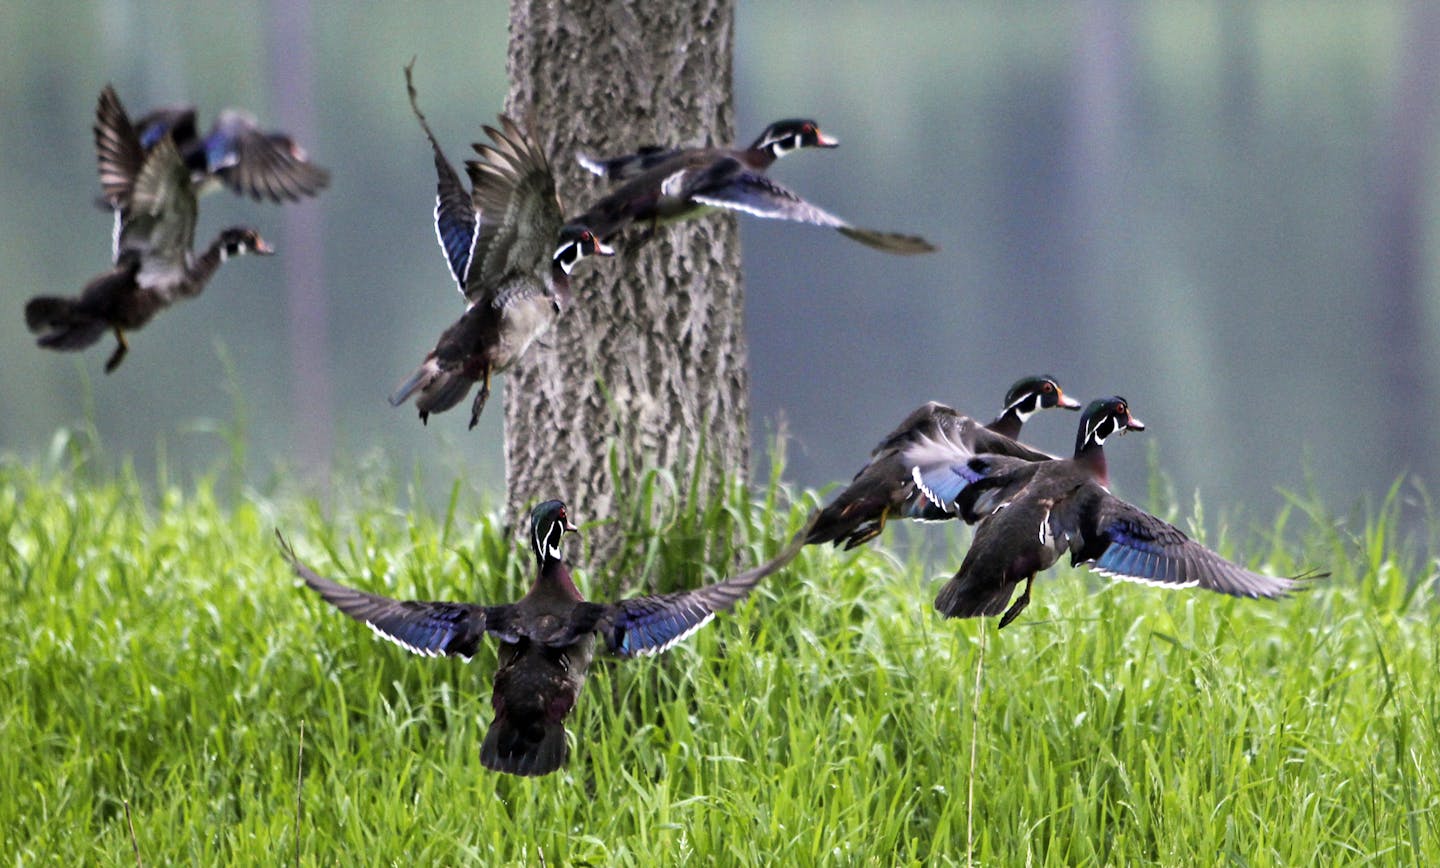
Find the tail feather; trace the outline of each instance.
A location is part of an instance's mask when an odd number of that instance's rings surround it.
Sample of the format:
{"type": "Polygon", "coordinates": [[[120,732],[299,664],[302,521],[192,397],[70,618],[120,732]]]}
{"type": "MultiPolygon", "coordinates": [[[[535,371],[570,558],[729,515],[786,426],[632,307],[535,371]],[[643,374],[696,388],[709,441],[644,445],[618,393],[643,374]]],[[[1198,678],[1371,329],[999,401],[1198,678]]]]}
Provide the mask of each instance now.
{"type": "Polygon", "coordinates": [[[427,359],[409,378],[398,386],[388,399],[392,406],[399,406],[414,396],[416,406],[423,420],[432,413],[448,410],[461,403],[476,381],[460,370],[442,370],[434,357],[427,359]]]}
{"type": "Polygon", "coordinates": [[[390,404],[397,407],[406,402],[414,393],[419,388],[439,373],[433,358],[427,358],[425,362],[392,392],[388,399],[390,404]]]}
{"type": "Polygon", "coordinates": [[[975,574],[967,575],[962,571],[950,579],[939,592],[935,601],[935,609],[948,618],[958,617],[962,618],[999,615],[1005,612],[1018,582],[1002,581],[993,584],[977,581],[975,574]]]}
{"type": "Polygon", "coordinates": [[[494,771],[522,776],[539,776],[551,773],[562,767],[568,758],[569,748],[563,724],[538,721],[523,723],[512,721],[505,717],[497,717],[492,724],[481,746],[480,758],[483,765],[494,771]]]}
{"type": "Polygon", "coordinates": [[[25,312],[27,326],[32,333],[44,333],[36,340],[40,346],[61,351],[77,351],[91,346],[107,332],[108,326],[102,321],[79,313],[77,300],[72,298],[42,296],[33,298],[27,303],[25,312]]]}
{"type": "Polygon", "coordinates": [[[25,308],[25,314],[27,326],[31,332],[39,332],[43,330],[67,327],[73,324],[77,302],[74,298],[47,296],[37,296],[28,301],[25,308]]]}

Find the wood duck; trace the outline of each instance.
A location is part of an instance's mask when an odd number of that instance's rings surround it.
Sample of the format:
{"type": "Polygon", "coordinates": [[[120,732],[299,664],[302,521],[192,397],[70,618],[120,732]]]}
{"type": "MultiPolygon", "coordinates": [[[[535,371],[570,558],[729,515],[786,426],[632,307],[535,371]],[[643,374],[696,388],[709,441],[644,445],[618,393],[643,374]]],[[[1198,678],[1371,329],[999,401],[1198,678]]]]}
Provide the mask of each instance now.
{"type": "Polygon", "coordinates": [[[311,162],[304,148],[283,132],[260,130],[253,115],[234,109],[223,110],[207,134],[200,136],[194,106],[162,107],[143,116],[136,125],[141,147],[148,151],[168,136],[174,141],[186,166],[190,169],[192,184],[202,194],[223,185],[238,195],[247,195],[256,200],[267,199],[273,202],[296,201],[316,195],[329,184],[329,172],[311,162]]]}
{"type": "Polygon", "coordinates": [[[669,148],[661,146],[645,146],[635,153],[607,159],[597,159],[581,154],[576,158],[586,169],[609,181],[628,181],[654,168],[678,157],[704,153],[713,159],[731,157],[740,161],[749,169],[759,172],[765,171],[779,158],[794,151],[809,147],[838,148],[838,141],[823,134],[815,121],[808,119],[784,119],[770,124],[748,148],[669,148]]]}
{"type": "Polygon", "coordinates": [[[658,225],[693,219],[718,208],[746,213],[759,217],[807,223],[836,229],[845,236],[882,251],[898,254],[934,252],[934,246],[919,236],[862,229],[801,199],[798,195],[763,175],[776,158],[804,147],[834,148],[839,143],[823,135],[813,120],[794,119],[775,122],[748,149],[707,147],[670,149],[654,146],[642,148],[638,153],[601,161],[582,156],[580,162],[598,175],[621,184],[574,221],[591,227],[607,243],[633,223],[648,223],[651,233],[658,225]]]}
{"type": "Polygon", "coordinates": [[[975,454],[1002,454],[1033,462],[1054,458],[1017,442],[1023,423],[1038,410],[1056,408],[1079,410],[1079,403],[1065,395],[1054,377],[1047,375],[1022,378],[1007,393],[1002,411],[986,426],[938,402],[930,402],[915,410],[872,450],[870,458],[844,490],[820,512],[806,541],[811,544],[828,542],[851,550],[880,534],[888,517],[893,515],[924,520],[942,520],[952,517],[947,511],[933,507],[912,479],[911,468],[902,460],[905,449],[924,438],[947,438],[963,444],[975,454]]]}
{"type": "Polygon", "coordinates": [[[107,374],[117,368],[129,350],[124,331],[141,328],[159,311],[179,299],[198,296],[220,265],[229,258],[252,253],[266,255],[274,252],[253,228],[233,226],[222,231],[198,256],[192,251],[198,204],[190,173],[172,139],[163,137],[147,150],[142,146],[113,88],[107,85],[98,101],[95,134],[100,177],[107,202],[114,208],[113,267],[92,279],[77,297],[37,296],[26,304],[26,322],[40,346],[63,351],[80,350],[96,342],[107,330],[114,332],[118,345],[104,366],[107,374]]]}
{"type": "Polygon", "coordinates": [[[562,535],[575,529],[562,502],[551,500],[532,510],[530,542],[539,571],[531,590],[516,603],[497,605],[443,602],[399,601],[349,588],[322,577],[301,564],[282,536],[281,548],[298,576],[336,608],[413,653],[429,656],[451,655],[471,659],[487,632],[501,641],[491,700],[495,716],[481,747],[481,763],[495,771],[524,776],[545,775],[563,766],[569,753],[564,724],[585,682],[597,636],[609,654],[623,658],[657,654],[679,642],[745,597],[774,568],[769,564],[736,577],[690,591],[635,597],[612,603],[587,602],[576,588],[561,552],[562,535]]]}
{"type": "Polygon", "coordinates": [[[946,617],[1002,616],[998,626],[1005,627],[1029,604],[1034,576],[1054,564],[1068,550],[1072,565],[1083,564],[1102,575],[1172,588],[1197,586],[1236,597],[1265,598],[1283,597],[1308,575],[1289,578],[1267,576],[1240,567],[1194,541],[1176,527],[1110,494],[1103,444],[1110,435],[1145,429],[1130,413],[1128,402],[1117,396],[1091,402],[1082,416],[1072,459],[1033,463],[1001,455],[977,455],[953,440],[927,440],[911,447],[906,456],[914,468],[914,479],[929,497],[979,524],[959,571],[940,590],[934,607],[946,617]],[[1024,592],[1010,605],[1011,596],[1019,583],[1025,581],[1024,592]]]}
{"type": "Polygon", "coordinates": [[[428,422],[428,414],[450,409],[464,399],[476,381],[482,385],[472,405],[470,428],[475,427],[490,393],[490,375],[508,369],[554,322],[571,301],[568,277],[585,256],[614,254],[587,226],[564,223],[552,172],[542,149],[508,117],[499,117],[500,128],[483,127],[493,143],[473,145],[481,159],[467,161],[466,167],[473,189],[468,191],[439,146],[419,108],[410,65],[404,69],[411,106],[432,148],[437,177],[436,232],[453,277],[468,306],[466,312],[444,332],[420,366],[388,398],[393,407],[401,405],[413,395],[422,422],[428,422]]]}

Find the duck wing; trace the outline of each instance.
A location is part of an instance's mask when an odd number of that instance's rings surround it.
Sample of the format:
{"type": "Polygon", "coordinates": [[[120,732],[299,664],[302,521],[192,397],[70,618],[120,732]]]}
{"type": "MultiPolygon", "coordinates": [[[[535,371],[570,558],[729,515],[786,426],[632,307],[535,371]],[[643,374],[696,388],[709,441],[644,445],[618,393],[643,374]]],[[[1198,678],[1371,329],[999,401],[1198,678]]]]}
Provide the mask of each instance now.
{"type": "Polygon", "coordinates": [[[542,147],[506,115],[498,117],[499,127],[483,127],[491,142],[472,145],[479,158],[465,162],[473,188],[473,204],[481,222],[476,254],[464,291],[472,303],[484,298],[507,273],[534,275],[547,282],[563,218],[552,171],[542,147]]]}
{"type": "Polygon", "coordinates": [[[426,656],[453,655],[468,659],[474,656],[485,633],[496,629],[496,624],[507,620],[511,606],[485,606],[463,603],[418,601],[400,601],[350,588],[318,575],[300,562],[288,542],[276,531],[282,552],[296,574],[328,602],[350,617],[367,625],[378,635],[414,653],[426,656]]]}
{"type": "Polygon", "coordinates": [[[1088,481],[1076,495],[1054,509],[1053,518],[1057,534],[1068,535],[1072,564],[1083,564],[1101,575],[1160,586],[1175,588],[1196,586],[1228,595],[1253,598],[1278,598],[1295,589],[1302,578],[1314,578],[1324,574],[1311,574],[1305,577],[1274,577],[1255,572],[1234,563],[1189,538],[1183,531],[1115,496],[1096,483],[1088,481]]]}
{"type": "MultiPolygon", "coordinates": [[[[765,176],[748,169],[732,173],[721,183],[708,183],[705,177],[696,178],[697,186],[689,198],[697,203],[746,213],[763,218],[784,220],[834,228],[853,240],[882,251],[897,254],[914,254],[931,252],[936,249],[931,243],[918,236],[860,228],[806,201],[788,189],[765,176]]],[[[739,164],[738,160],[722,161],[739,164]]]]}
{"type": "Polygon", "coordinates": [[[258,200],[267,199],[272,202],[296,202],[315,195],[329,184],[329,172],[311,162],[305,150],[284,132],[260,130],[251,116],[235,109],[222,112],[204,141],[206,169],[236,194],[258,200]]]}
{"type": "Polygon", "coordinates": [[[762,579],[772,574],[790,562],[804,545],[809,526],[796,534],[782,552],[768,562],[729,579],[689,591],[634,597],[606,605],[596,628],[610,653],[625,658],[657,654],[670,648],[707,624],[717,612],[727,610],[750,593],[762,579]]]}

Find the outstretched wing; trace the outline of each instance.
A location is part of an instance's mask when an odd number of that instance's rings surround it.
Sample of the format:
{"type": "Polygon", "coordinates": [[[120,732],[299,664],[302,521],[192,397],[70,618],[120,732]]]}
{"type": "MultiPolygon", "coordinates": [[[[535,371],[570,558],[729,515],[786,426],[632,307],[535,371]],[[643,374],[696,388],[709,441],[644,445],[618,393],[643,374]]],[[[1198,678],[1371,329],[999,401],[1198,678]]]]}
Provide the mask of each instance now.
{"type": "Polygon", "coordinates": [[[471,604],[443,602],[399,601],[349,588],[315,573],[299,561],[290,545],[277,530],[276,534],[283,553],[297,575],[331,604],[352,618],[366,624],[379,635],[414,653],[427,656],[454,655],[468,659],[474,656],[487,629],[495,626],[491,621],[504,621],[508,606],[488,607],[471,604]]]}
{"type": "Polygon", "coordinates": [[[168,135],[177,142],[177,147],[184,149],[186,145],[195,143],[199,138],[196,122],[196,113],[193,106],[181,105],[158,108],[147,113],[134,124],[142,148],[148,150],[168,135]]]}
{"type": "Polygon", "coordinates": [[[1106,492],[1101,486],[1092,482],[1051,516],[1055,531],[1069,535],[1072,563],[1085,565],[1102,575],[1172,588],[1196,586],[1228,595],[1255,598],[1279,598],[1297,587],[1297,578],[1267,576],[1241,567],[1196,542],[1174,526],[1106,492]]]}
{"type": "Polygon", "coordinates": [[[467,161],[466,168],[473,187],[473,201],[480,220],[479,240],[465,290],[468,298],[478,302],[508,271],[548,275],[563,219],[552,170],[540,145],[507,116],[499,116],[499,129],[488,125],[484,129],[492,143],[472,145],[480,159],[467,161]]]}
{"type": "Polygon", "coordinates": [[[328,171],[310,162],[306,151],[285,133],[260,131],[249,114],[227,109],[221,114],[204,142],[207,169],[238,195],[247,195],[256,200],[267,199],[273,202],[296,201],[315,195],[329,183],[328,171]]]}
{"type": "Polygon", "coordinates": [[[113,87],[107,84],[101,93],[97,105],[95,124],[93,128],[99,174],[105,200],[114,208],[128,207],[135,180],[145,160],[145,151],[113,87]]]}
{"type": "Polygon", "coordinates": [[[170,268],[181,271],[186,268],[193,244],[197,215],[197,204],[190,174],[173,140],[167,135],[150,149],[134,182],[129,203],[121,220],[116,255],[126,250],[136,250],[167,263],[170,268]]]}
{"type": "Polygon", "coordinates": [[[852,239],[882,251],[899,254],[914,254],[934,251],[935,247],[922,237],[855,227],[843,219],[807,202],[793,192],[763,175],[747,170],[733,175],[723,184],[698,189],[689,197],[695,202],[719,208],[739,211],[764,218],[806,223],[833,228],[852,239]]]}
{"type": "Polygon", "coordinates": [[[465,295],[467,278],[479,236],[479,220],[470,194],[445,156],[419,107],[412,73],[414,60],[404,68],[410,104],[431,146],[437,175],[437,193],[434,213],[437,237],[459,291],[465,295]]]}
{"type": "Polygon", "coordinates": [[[784,549],[768,562],[730,579],[689,591],[631,598],[607,605],[596,627],[611,654],[626,658],[661,653],[681,641],[708,623],[717,612],[727,610],[750,593],[760,581],[788,564],[800,551],[815,520],[813,515],[784,549]]]}

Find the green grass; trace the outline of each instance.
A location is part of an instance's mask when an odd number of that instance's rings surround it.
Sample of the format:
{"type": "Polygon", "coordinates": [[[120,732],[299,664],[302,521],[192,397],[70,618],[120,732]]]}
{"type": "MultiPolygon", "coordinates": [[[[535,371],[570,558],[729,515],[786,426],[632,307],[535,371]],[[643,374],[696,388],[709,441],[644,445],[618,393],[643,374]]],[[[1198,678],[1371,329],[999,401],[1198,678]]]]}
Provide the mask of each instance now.
{"type": "MultiPolygon", "coordinates": [[[[324,864],[963,864],[972,820],[977,864],[1433,864],[1440,850],[1440,695],[1435,560],[1398,542],[1398,495],[1360,521],[1340,522],[1304,498],[1267,530],[1241,540],[1255,562],[1284,572],[1323,566],[1335,575],[1309,593],[1275,604],[1109,583],[1063,568],[1037,586],[1034,604],[1014,626],[996,634],[993,622],[943,622],[929,609],[936,576],[877,547],[852,555],[811,548],[746,603],[662,658],[597,665],[570,724],[576,743],[566,771],[537,781],[498,776],[479,766],[494,649],[471,662],[414,658],[340,615],[295,582],[278,554],[271,531],[278,525],[313,567],[391,596],[502,601],[523,594],[533,568],[520,536],[506,537],[459,492],[442,514],[402,512],[391,480],[334,497],[330,512],[294,495],[263,497],[209,481],[181,484],[0,462],[4,573],[0,665],[0,831],[13,864],[132,864],[127,808],[145,864],[285,863],[324,864]],[[304,726],[302,813],[296,841],[297,757],[304,726]]],[[[769,487],[757,504],[741,486],[704,508],[673,497],[674,483],[658,473],[634,502],[670,502],[665,521],[652,531],[634,517],[587,534],[626,533],[627,566],[612,577],[579,572],[581,585],[598,596],[616,589],[694,586],[774,551],[816,499],[769,487]]]]}

